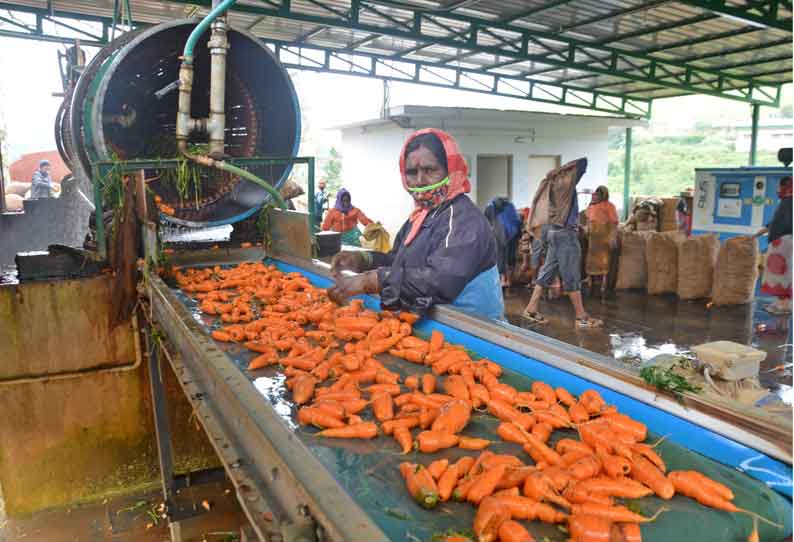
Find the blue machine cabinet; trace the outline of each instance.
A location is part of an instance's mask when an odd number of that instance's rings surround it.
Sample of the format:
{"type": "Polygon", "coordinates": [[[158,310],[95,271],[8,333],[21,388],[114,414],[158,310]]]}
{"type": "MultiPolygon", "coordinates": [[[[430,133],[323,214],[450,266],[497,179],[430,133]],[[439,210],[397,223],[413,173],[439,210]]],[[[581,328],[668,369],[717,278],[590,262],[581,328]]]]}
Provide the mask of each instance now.
{"type": "MultiPolygon", "coordinates": [[[[754,234],[770,221],[779,202],[776,192],[780,179],[791,174],[791,169],[783,167],[745,167],[741,168],[710,168],[696,169],[693,205],[692,234],[717,233],[721,242],[731,237],[754,234]]],[[[765,236],[759,240],[761,250],[765,250],[767,242],[765,236]]]]}

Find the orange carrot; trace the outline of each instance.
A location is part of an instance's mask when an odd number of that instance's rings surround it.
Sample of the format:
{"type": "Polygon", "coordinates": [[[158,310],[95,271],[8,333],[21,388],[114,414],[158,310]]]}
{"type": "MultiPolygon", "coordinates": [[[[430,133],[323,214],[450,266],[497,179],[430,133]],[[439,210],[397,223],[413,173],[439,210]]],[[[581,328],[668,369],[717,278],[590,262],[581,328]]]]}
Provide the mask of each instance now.
{"type": "Polygon", "coordinates": [[[402,321],[412,325],[420,319],[420,316],[413,313],[403,311],[399,313],[399,319],[402,321]]]}
{"type": "Polygon", "coordinates": [[[577,482],[577,487],[590,493],[612,496],[622,498],[637,499],[653,494],[652,490],[640,483],[628,478],[615,479],[601,476],[577,482]]]}
{"type": "Polygon", "coordinates": [[[468,401],[470,400],[470,395],[468,387],[462,376],[457,375],[449,375],[444,382],[444,388],[446,393],[454,397],[468,401]]]}
{"type": "Polygon", "coordinates": [[[345,409],[343,405],[337,402],[333,401],[328,401],[323,400],[312,403],[311,408],[317,409],[331,416],[333,416],[341,420],[346,417],[345,409]]]}
{"type": "Polygon", "coordinates": [[[213,330],[211,333],[212,338],[218,341],[225,342],[232,342],[232,338],[231,334],[225,331],[221,330],[213,330]]]}
{"type": "Polygon", "coordinates": [[[514,455],[510,454],[492,454],[483,458],[480,463],[483,470],[488,470],[493,468],[498,465],[504,465],[508,468],[517,468],[525,466],[520,459],[514,455]]]}
{"type": "Polygon", "coordinates": [[[598,446],[596,449],[596,455],[601,461],[604,473],[610,477],[615,478],[627,476],[631,470],[631,462],[624,457],[610,454],[609,452],[602,447],[598,446]]]}
{"type": "Polygon", "coordinates": [[[534,538],[530,534],[520,523],[512,520],[509,520],[502,523],[498,530],[499,542],[533,542],[534,538]]]}
{"type": "Polygon", "coordinates": [[[509,509],[501,500],[507,497],[486,497],[481,503],[476,512],[473,526],[474,533],[478,542],[495,542],[498,538],[499,529],[503,523],[509,521],[511,515],[509,509]]]}
{"type": "Polygon", "coordinates": [[[400,343],[400,346],[405,349],[410,349],[421,350],[425,353],[429,352],[430,346],[428,342],[413,336],[409,336],[402,339],[400,343]]]}
{"type": "Polygon", "coordinates": [[[345,427],[345,423],[341,420],[332,416],[331,416],[324,412],[310,407],[303,407],[298,410],[298,416],[297,416],[299,423],[306,425],[313,425],[322,428],[341,428],[345,427]]]}
{"type": "Polygon", "coordinates": [[[575,541],[591,542],[610,542],[614,540],[611,536],[611,532],[613,524],[610,520],[601,517],[595,516],[577,514],[571,516],[568,520],[568,528],[571,539],[575,541]]]}
{"type": "Polygon", "coordinates": [[[555,448],[557,452],[562,454],[571,451],[576,451],[588,454],[594,454],[596,451],[584,442],[573,440],[574,439],[563,438],[556,443],[555,448]]]}
{"type": "Polygon", "coordinates": [[[698,477],[692,476],[692,471],[672,471],[666,477],[674,487],[674,491],[694,499],[702,505],[730,512],[736,512],[741,511],[733,503],[719,494],[711,488],[704,485],[698,477]]]}
{"type": "Polygon", "coordinates": [[[468,388],[469,392],[474,408],[479,408],[483,405],[487,405],[487,404],[490,399],[490,395],[486,387],[480,384],[472,383],[468,384],[468,388]]]}
{"type": "Polygon", "coordinates": [[[424,508],[432,508],[436,506],[439,500],[438,493],[438,489],[434,479],[427,470],[423,466],[405,462],[400,464],[399,468],[402,475],[405,480],[410,495],[424,508]]]}
{"type": "Polygon", "coordinates": [[[398,426],[393,429],[393,436],[396,441],[401,448],[403,454],[410,453],[413,447],[413,440],[410,431],[407,427],[403,426],[398,426]]]}
{"type": "Polygon", "coordinates": [[[544,443],[548,441],[554,428],[546,422],[542,422],[534,425],[531,429],[531,433],[544,443]]]}
{"type": "Polygon", "coordinates": [[[459,479],[461,469],[459,463],[455,463],[448,466],[438,480],[438,489],[439,497],[442,502],[448,501],[459,479]]]}
{"type": "Polygon", "coordinates": [[[602,467],[601,461],[595,456],[591,455],[589,456],[585,456],[568,467],[572,477],[578,480],[582,480],[596,476],[600,471],[602,467]]]}
{"type": "Polygon", "coordinates": [[[433,330],[430,337],[429,346],[429,352],[431,353],[439,351],[443,347],[444,341],[444,337],[442,333],[437,330],[433,330]]]}
{"type": "Polygon", "coordinates": [[[428,373],[423,375],[422,380],[422,390],[424,394],[430,394],[434,392],[436,387],[436,381],[435,377],[431,374],[428,373]]]}
{"type": "Polygon", "coordinates": [[[547,523],[561,523],[565,521],[567,515],[558,511],[547,504],[538,502],[523,496],[502,496],[498,497],[492,497],[506,506],[509,510],[512,519],[520,519],[532,521],[537,520],[547,523]]]}
{"type": "Polygon", "coordinates": [[[524,450],[531,455],[536,462],[543,461],[551,465],[558,465],[562,464],[562,460],[561,456],[532,434],[525,432],[525,435],[527,443],[523,446],[524,450]]]}
{"type": "Polygon", "coordinates": [[[381,428],[385,435],[391,435],[399,426],[409,430],[419,425],[419,418],[415,416],[408,416],[408,417],[393,419],[386,421],[381,424],[381,428]]]}
{"type": "Polygon", "coordinates": [[[627,508],[622,506],[611,506],[588,503],[572,505],[572,515],[576,516],[581,515],[586,515],[593,516],[605,519],[609,521],[623,523],[643,523],[653,521],[666,509],[660,508],[653,516],[649,518],[633,512],[627,508]]]}
{"type": "Polygon", "coordinates": [[[431,426],[437,418],[440,412],[440,409],[436,407],[422,407],[419,416],[420,424],[419,424],[422,429],[427,429],[431,427],[431,426]]]}
{"type": "Polygon", "coordinates": [[[573,406],[576,402],[576,400],[565,388],[559,387],[554,390],[558,401],[568,407],[573,406]]]}
{"type": "Polygon", "coordinates": [[[492,398],[487,403],[489,412],[502,421],[507,422],[512,422],[521,414],[510,404],[498,399],[492,398]]]}
{"type": "Polygon", "coordinates": [[[644,484],[653,490],[656,495],[663,499],[668,500],[672,498],[676,491],[675,484],[662,473],[657,467],[641,456],[635,456],[632,462],[630,477],[644,484]]]}
{"type": "Polygon", "coordinates": [[[571,505],[567,500],[557,494],[554,488],[551,479],[542,471],[536,471],[529,474],[526,478],[522,487],[523,494],[527,497],[537,501],[547,501],[562,507],[570,509],[571,505]]]}
{"type": "Polygon", "coordinates": [[[409,375],[411,376],[406,377],[404,383],[405,386],[411,390],[415,390],[419,388],[419,383],[418,376],[414,375],[409,375]]]}
{"type": "Polygon", "coordinates": [[[517,443],[522,445],[527,442],[525,434],[516,424],[509,422],[502,422],[497,428],[497,433],[504,441],[517,443]]]}
{"type": "Polygon", "coordinates": [[[557,395],[554,389],[547,384],[543,382],[539,381],[532,382],[531,389],[532,393],[540,400],[548,402],[550,404],[554,404],[557,400],[557,395]]]}
{"type": "Polygon", "coordinates": [[[494,496],[520,496],[520,492],[518,487],[513,487],[506,489],[499,489],[495,490],[492,494],[494,496]]]}
{"type": "Polygon", "coordinates": [[[504,475],[497,485],[497,489],[507,489],[522,486],[527,476],[529,475],[537,470],[535,466],[508,466],[508,467],[504,475]]]}
{"type": "Polygon", "coordinates": [[[254,357],[249,363],[247,370],[256,370],[270,365],[277,364],[279,359],[275,353],[276,352],[272,351],[268,353],[263,353],[258,356],[254,357]]]}
{"type": "MultiPolygon", "coordinates": [[[[343,400],[341,402],[345,409],[347,415],[355,414],[362,411],[370,403],[364,399],[356,398],[357,399],[343,400]]],[[[329,395],[325,395],[322,399],[330,399],[329,395]]]]}
{"type": "Polygon", "coordinates": [[[384,391],[377,392],[372,395],[372,408],[373,414],[377,420],[383,422],[392,419],[394,416],[394,406],[392,396],[388,393],[384,391]]]}
{"type": "Polygon", "coordinates": [[[417,449],[424,453],[433,453],[439,450],[456,446],[459,440],[458,436],[452,433],[437,431],[423,431],[417,435],[417,449]]]}
{"type": "Polygon", "coordinates": [[[491,441],[486,439],[468,437],[464,436],[460,436],[458,446],[463,449],[476,450],[482,450],[488,447],[491,443],[491,441]]]}
{"type": "Polygon", "coordinates": [[[647,436],[647,427],[643,424],[625,415],[617,413],[608,413],[602,414],[602,418],[609,420],[610,424],[619,431],[630,435],[638,442],[645,440],[647,436]]]}
{"type": "Polygon", "coordinates": [[[446,403],[441,407],[438,415],[432,425],[432,431],[444,431],[452,433],[458,433],[464,429],[469,422],[471,415],[471,405],[467,400],[456,399],[446,403]]]}
{"type": "Polygon", "coordinates": [[[562,454],[561,455],[563,462],[566,467],[572,465],[584,457],[588,457],[594,455],[594,453],[573,450],[562,454]]]}
{"type": "Polygon", "coordinates": [[[311,376],[304,376],[302,377],[298,377],[292,390],[293,399],[297,405],[302,405],[311,400],[314,394],[316,383],[316,379],[311,376]]]}
{"type": "Polygon", "coordinates": [[[729,500],[734,500],[734,492],[727,486],[707,477],[699,472],[695,471],[676,471],[674,479],[683,480],[690,479],[693,484],[701,485],[703,487],[708,491],[712,492],[724,499],[729,500]]]}
{"type": "Polygon", "coordinates": [[[610,506],[614,504],[613,498],[607,495],[598,493],[590,493],[584,488],[579,486],[582,482],[578,482],[568,486],[563,492],[562,496],[571,503],[578,504],[583,504],[587,503],[594,504],[599,504],[607,506],[610,506]]]}
{"type": "Polygon", "coordinates": [[[469,473],[475,462],[474,458],[470,456],[464,456],[459,459],[456,463],[459,469],[459,475],[463,476],[469,473]]]}
{"type": "Polygon", "coordinates": [[[577,402],[569,407],[569,416],[573,422],[579,424],[588,421],[590,417],[589,413],[585,407],[581,402],[577,402]]]}
{"type": "MultiPolygon", "coordinates": [[[[413,393],[405,393],[400,395],[399,395],[394,398],[394,403],[396,407],[401,407],[411,402],[413,398],[413,393]]],[[[406,383],[407,385],[407,378],[406,383]]]]}
{"type": "Polygon", "coordinates": [[[427,467],[428,472],[432,475],[435,480],[438,480],[450,464],[448,459],[440,459],[435,461],[434,461],[429,465],[427,467]]]}
{"type": "Polygon", "coordinates": [[[667,468],[661,456],[654,451],[652,446],[641,443],[636,443],[631,446],[633,451],[643,456],[663,472],[666,472],[667,468]]]}
{"type": "Polygon", "coordinates": [[[401,389],[399,384],[373,384],[362,390],[363,391],[373,394],[377,392],[384,392],[388,393],[393,396],[397,396],[401,394],[401,389]]]}
{"type": "Polygon", "coordinates": [[[369,422],[365,422],[338,428],[326,429],[316,434],[319,436],[334,438],[347,438],[370,439],[377,436],[377,427],[375,423],[369,422]]]}

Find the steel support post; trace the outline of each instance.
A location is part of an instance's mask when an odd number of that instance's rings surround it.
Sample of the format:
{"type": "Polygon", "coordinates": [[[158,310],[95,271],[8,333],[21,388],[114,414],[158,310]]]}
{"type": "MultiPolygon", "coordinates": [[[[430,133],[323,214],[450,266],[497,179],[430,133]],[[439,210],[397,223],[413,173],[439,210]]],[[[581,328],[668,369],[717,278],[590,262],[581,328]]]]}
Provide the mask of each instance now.
{"type": "Polygon", "coordinates": [[[750,146],[749,165],[752,166],[756,166],[757,162],[757,146],[759,122],[760,105],[756,104],[751,105],[752,111],[751,140],[750,146]]]}
{"type": "Polygon", "coordinates": [[[632,137],[632,127],[627,127],[625,135],[624,175],[623,198],[623,214],[624,220],[628,219],[630,211],[630,192],[631,170],[632,137]]]}

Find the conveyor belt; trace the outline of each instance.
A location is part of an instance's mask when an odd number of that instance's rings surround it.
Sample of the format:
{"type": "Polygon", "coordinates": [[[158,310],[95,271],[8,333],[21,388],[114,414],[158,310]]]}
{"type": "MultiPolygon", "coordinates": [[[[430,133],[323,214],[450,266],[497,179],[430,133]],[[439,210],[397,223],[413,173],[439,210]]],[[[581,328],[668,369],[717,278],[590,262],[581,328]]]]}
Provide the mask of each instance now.
{"type": "MultiPolygon", "coordinates": [[[[204,394],[190,399],[199,406],[200,418],[213,439],[230,440],[216,445],[228,470],[242,471],[237,491],[247,486],[251,494],[262,494],[262,503],[246,511],[261,533],[271,527],[260,520],[263,503],[278,516],[299,523],[302,516],[296,512],[305,504],[331,540],[429,540],[432,535],[448,528],[469,528],[473,510],[466,504],[449,503],[427,512],[410,501],[396,467],[404,459],[392,439],[383,437],[367,442],[330,441],[312,436],[315,430],[299,427],[294,421],[295,410],[283,388],[283,379],[273,368],[250,374],[244,368],[252,354],[236,345],[216,345],[205,334],[215,320],[198,312],[195,303],[179,292],[169,290],[158,278],[151,278],[154,315],[176,350],[182,353],[177,370],[190,397],[192,384],[204,394]],[[284,473],[273,480],[273,467],[284,473]],[[229,447],[238,453],[235,465],[229,447]]],[[[791,468],[736,443],[613,391],[601,389],[602,395],[621,410],[647,423],[651,429],[671,434],[660,450],[671,469],[697,469],[735,489],[736,504],[786,524],[785,533],[762,527],[762,540],[781,540],[791,532],[791,503],[773,491],[775,480],[790,491],[791,468]],[[736,470],[676,445],[674,440],[714,448],[709,455],[731,465],[739,456],[751,459],[744,467],[757,467],[771,473],[773,483],[769,487],[736,470]]],[[[642,527],[645,541],[679,540],[720,541],[745,539],[751,524],[746,517],[707,509],[682,496],[663,504],[671,509],[655,523],[642,527]]],[[[431,320],[419,326],[420,330],[440,325],[448,339],[521,372],[507,371],[506,382],[521,389],[528,388],[531,382],[526,373],[554,385],[563,385],[576,394],[593,383],[431,320]]],[[[494,419],[487,416],[475,416],[466,434],[494,438],[494,419]]],[[[533,522],[532,531],[538,539],[563,540],[566,536],[554,527],[533,522]]],[[[380,358],[396,372],[421,371],[419,367],[386,356],[380,358]]],[[[648,497],[639,504],[647,516],[663,505],[662,501],[648,497]]],[[[497,440],[493,450],[517,453],[518,447],[497,440]]],[[[429,463],[429,456],[411,454],[407,460],[429,463]]],[[[323,277],[298,269],[322,286],[323,277]]],[[[243,507],[254,502],[250,495],[240,495],[243,507]]],[[[276,262],[286,270],[297,270],[282,262],[276,262]]],[[[457,450],[446,453],[454,457],[463,453],[457,450]]],[[[564,432],[556,431],[554,438],[562,438],[564,432]]]]}

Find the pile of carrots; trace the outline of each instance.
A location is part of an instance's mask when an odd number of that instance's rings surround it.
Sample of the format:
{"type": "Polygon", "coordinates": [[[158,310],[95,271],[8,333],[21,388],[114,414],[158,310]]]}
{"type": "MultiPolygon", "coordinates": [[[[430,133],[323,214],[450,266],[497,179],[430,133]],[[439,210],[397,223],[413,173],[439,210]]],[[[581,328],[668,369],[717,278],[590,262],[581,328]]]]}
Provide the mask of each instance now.
{"type": "MultiPolygon", "coordinates": [[[[412,335],[417,316],[409,313],[376,312],[365,309],[359,298],[340,308],[299,273],[286,273],[262,263],[244,263],[235,267],[177,270],[178,286],[198,300],[203,313],[219,316],[222,325],[211,333],[216,341],[240,343],[256,354],[247,369],[280,366],[297,407],[298,423],[319,427],[318,437],[372,440],[381,434],[393,438],[404,454],[414,450],[428,455],[452,447],[480,452],[453,462],[443,459],[424,464],[405,462],[399,468],[409,494],[425,509],[449,500],[471,503],[476,509],[473,530],[477,542],[527,542],[534,539],[519,521],[538,521],[566,525],[571,542],[640,542],[640,524],[654,520],[664,507],[651,517],[642,516],[615,502],[619,498],[635,499],[654,494],[667,501],[677,493],[719,510],[751,513],[735,507],[731,489],[695,471],[669,471],[653,445],[646,444],[647,426],[618,412],[593,389],[575,397],[565,389],[534,381],[530,390],[519,390],[500,381],[502,367],[491,360],[473,360],[464,348],[447,343],[438,330],[427,341],[412,335]],[[474,411],[487,412],[499,419],[497,437],[521,446],[526,455],[496,454],[486,449],[492,441],[463,434],[474,411]],[[421,374],[404,377],[386,368],[375,356],[387,353],[427,369],[421,374]],[[575,428],[579,439],[563,438],[549,445],[553,430],[575,428]],[[374,422],[360,417],[367,410],[374,422]]],[[[747,540],[758,540],[756,527],[747,540]]]]}

